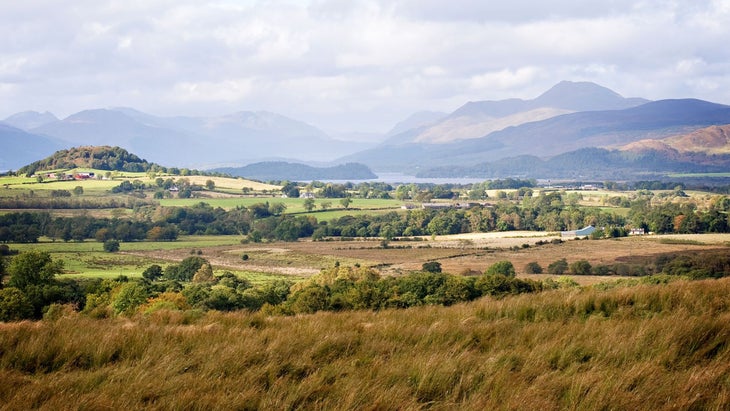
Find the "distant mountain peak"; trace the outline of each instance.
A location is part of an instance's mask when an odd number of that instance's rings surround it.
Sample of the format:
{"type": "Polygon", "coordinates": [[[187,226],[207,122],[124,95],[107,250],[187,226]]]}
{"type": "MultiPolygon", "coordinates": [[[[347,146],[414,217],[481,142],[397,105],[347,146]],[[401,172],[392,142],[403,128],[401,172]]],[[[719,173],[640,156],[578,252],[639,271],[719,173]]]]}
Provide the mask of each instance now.
{"type": "Polygon", "coordinates": [[[626,104],[627,99],[610,89],[591,82],[583,82],[561,81],[535,99],[533,103],[543,106],[579,111],[614,109],[626,108],[637,105],[632,103],[626,104]]]}
{"type": "Polygon", "coordinates": [[[4,120],[4,122],[16,128],[26,131],[43,125],[58,121],[58,118],[53,114],[47,111],[42,113],[35,111],[26,111],[14,114],[4,120]]]}
{"type": "Polygon", "coordinates": [[[446,117],[430,125],[401,132],[387,140],[385,144],[421,143],[434,144],[441,144],[453,141],[481,138],[493,132],[574,112],[613,110],[625,109],[645,104],[648,100],[637,98],[625,98],[610,89],[591,82],[561,81],[536,98],[531,100],[514,98],[495,101],[489,100],[468,102],[446,117]]]}

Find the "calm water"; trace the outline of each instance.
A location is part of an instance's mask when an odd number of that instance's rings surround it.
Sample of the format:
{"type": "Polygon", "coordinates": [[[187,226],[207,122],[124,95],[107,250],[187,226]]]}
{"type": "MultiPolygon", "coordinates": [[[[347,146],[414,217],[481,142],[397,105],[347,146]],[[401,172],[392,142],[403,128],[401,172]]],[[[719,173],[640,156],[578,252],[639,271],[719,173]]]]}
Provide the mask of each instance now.
{"type": "Polygon", "coordinates": [[[449,184],[470,184],[483,182],[486,179],[472,178],[418,178],[414,176],[400,173],[394,173],[376,172],[378,179],[360,180],[323,180],[330,183],[341,184],[348,182],[352,182],[354,184],[365,182],[382,182],[390,184],[402,183],[407,184],[413,183],[420,184],[418,183],[449,184]]]}

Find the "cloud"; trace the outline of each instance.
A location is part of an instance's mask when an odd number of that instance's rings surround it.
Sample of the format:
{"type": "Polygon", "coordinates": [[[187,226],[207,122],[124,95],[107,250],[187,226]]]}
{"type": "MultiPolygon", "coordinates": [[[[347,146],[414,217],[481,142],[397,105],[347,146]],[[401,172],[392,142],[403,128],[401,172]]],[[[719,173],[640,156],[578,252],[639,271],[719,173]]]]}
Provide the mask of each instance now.
{"type": "Polygon", "coordinates": [[[467,101],[514,97],[533,98],[560,80],[592,80],[625,95],[657,99],[691,96],[730,104],[730,49],[725,44],[730,36],[730,6],[724,0],[673,1],[645,0],[611,0],[588,2],[575,0],[491,2],[464,0],[455,5],[438,0],[288,0],[256,1],[230,0],[206,1],[186,0],[112,1],[78,0],[62,7],[49,0],[31,0],[0,4],[0,118],[25,109],[50,110],[62,116],[87,108],[123,105],[158,114],[210,114],[247,109],[274,111],[327,128],[385,130],[412,112],[422,110],[453,110],[467,101]]]}

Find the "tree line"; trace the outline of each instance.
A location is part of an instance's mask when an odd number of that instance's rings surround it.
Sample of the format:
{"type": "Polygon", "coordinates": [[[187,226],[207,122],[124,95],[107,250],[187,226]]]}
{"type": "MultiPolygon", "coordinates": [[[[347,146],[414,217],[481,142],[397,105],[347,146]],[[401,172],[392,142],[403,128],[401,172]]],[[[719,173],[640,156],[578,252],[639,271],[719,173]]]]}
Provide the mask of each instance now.
{"type": "MultiPolygon", "coordinates": [[[[499,298],[509,295],[540,292],[545,290],[578,285],[568,278],[533,280],[516,278],[514,266],[508,261],[499,261],[486,268],[484,272],[455,275],[442,272],[438,262],[425,263],[422,269],[397,277],[382,277],[371,268],[356,266],[345,267],[338,264],[303,282],[297,283],[281,280],[262,285],[256,285],[229,272],[214,275],[210,262],[199,256],[192,256],[163,268],[154,264],[145,269],[140,279],[133,279],[123,276],[113,279],[58,279],[63,270],[62,261],[54,261],[47,252],[29,251],[10,257],[8,247],[0,250],[0,321],[12,321],[24,319],[39,319],[63,305],[70,305],[76,310],[95,318],[123,315],[149,314],[157,310],[205,310],[232,311],[237,310],[262,311],[268,314],[290,315],[326,311],[395,309],[426,305],[451,305],[484,297],[499,298]]],[[[721,252],[707,252],[700,254],[660,255],[641,272],[693,279],[730,277],[730,256],[721,252]]],[[[550,264],[548,273],[595,274],[587,261],[580,260],[570,263],[562,259],[550,264]]],[[[653,277],[649,281],[665,281],[669,278],[653,277]]]]}
{"type": "Polygon", "coordinates": [[[240,235],[251,241],[277,240],[292,241],[310,236],[315,240],[355,237],[378,237],[386,239],[424,235],[440,235],[479,232],[521,230],[558,231],[575,229],[590,225],[604,228],[598,232],[606,236],[619,236],[627,234],[623,227],[630,226],[658,233],[684,233],[729,232],[728,219],[730,200],[726,197],[719,197],[705,209],[699,209],[696,204],[666,202],[654,204],[649,197],[641,197],[630,202],[630,211],[626,217],[596,208],[578,207],[576,195],[553,192],[533,197],[525,196],[520,203],[502,201],[492,206],[477,205],[468,209],[420,209],[376,215],[346,216],[330,221],[319,221],[313,216],[285,214],[285,204],[264,202],[228,210],[201,202],[191,207],[139,207],[133,218],[98,218],[89,216],[53,217],[49,212],[17,212],[0,215],[0,242],[32,243],[45,236],[53,240],[80,241],[87,239],[129,241],[149,240],[158,241],[171,241],[182,235],[240,235]]]}

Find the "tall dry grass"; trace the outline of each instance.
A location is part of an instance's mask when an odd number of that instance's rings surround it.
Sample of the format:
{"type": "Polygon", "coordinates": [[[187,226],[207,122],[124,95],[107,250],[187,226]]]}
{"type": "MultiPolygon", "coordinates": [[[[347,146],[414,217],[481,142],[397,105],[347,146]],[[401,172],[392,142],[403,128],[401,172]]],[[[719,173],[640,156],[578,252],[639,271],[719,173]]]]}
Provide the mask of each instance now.
{"type": "Polygon", "coordinates": [[[599,290],[561,290],[494,300],[485,299],[463,305],[374,312],[321,313],[294,317],[267,317],[261,314],[158,311],[149,316],[96,320],[69,312],[52,321],[0,324],[0,409],[373,409],[545,409],[729,409],[730,397],[730,279],[599,290]]]}

